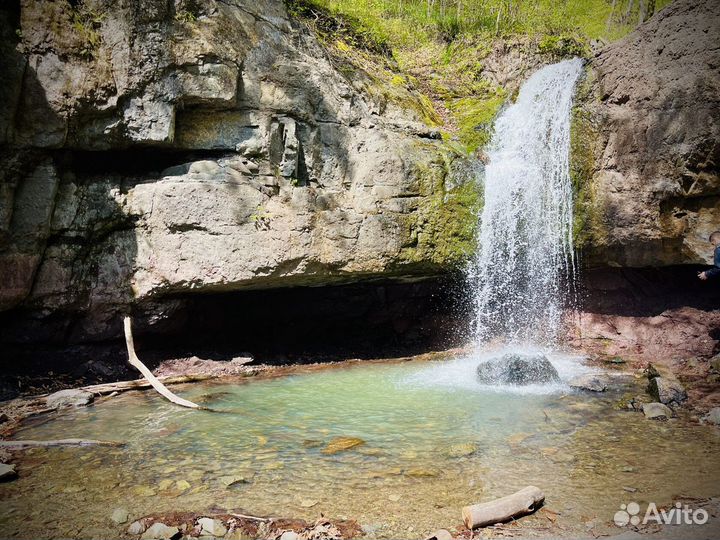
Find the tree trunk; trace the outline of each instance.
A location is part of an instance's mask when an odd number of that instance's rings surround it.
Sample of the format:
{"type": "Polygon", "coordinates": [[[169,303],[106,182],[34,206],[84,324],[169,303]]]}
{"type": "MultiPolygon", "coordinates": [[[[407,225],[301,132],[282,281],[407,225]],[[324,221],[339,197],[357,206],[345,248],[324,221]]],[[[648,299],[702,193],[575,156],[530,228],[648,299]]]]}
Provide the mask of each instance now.
{"type": "Polygon", "coordinates": [[[469,529],[473,529],[507,521],[513,518],[529,514],[539,508],[544,500],[544,495],[538,487],[529,486],[513,494],[488,502],[465,507],[462,510],[463,521],[469,529]]]}

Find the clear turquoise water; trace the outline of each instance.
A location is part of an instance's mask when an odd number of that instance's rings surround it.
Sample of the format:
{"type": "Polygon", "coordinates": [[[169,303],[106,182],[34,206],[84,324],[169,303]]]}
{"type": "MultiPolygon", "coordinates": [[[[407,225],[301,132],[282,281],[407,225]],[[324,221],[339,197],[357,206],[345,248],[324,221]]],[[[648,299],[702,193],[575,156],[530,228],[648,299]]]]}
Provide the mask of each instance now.
{"type": "MultiPolygon", "coordinates": [[[[676,420],[665,423],[646,421],[642,415],[618,410],[615,403],[623,393],[642,391],[625,379],[614,392],[598,396],[574,392],[564,385],[526,389],[522,392],[482,387],[472,379],[478,358],[441,362],[359,363],[279,377],[197,384],[179,389],[179,394],[225,412],[217,413],[179,409],[150,392],[126,393],[86,409],[64,412],[51,421],[24,429],[17,438],[47,439],[73,437],[124,441],[125,448],[49,449],[29,452],[20,463],[20,480],[0,486],[0,520],[5,530],[20,536],[41,531],[48,536],[120,536],[124,530],[107,519],[115,507],[126,506],[134,518],[153,512],[175,510],[235,509],[255,514],[312,519],[320,515],[356,519],[377,537],[420,537],[438,528],[460,525],[460,507],[534,484],[546,491],[549,507],[559,512],[569,528],[581,523],[578,516],[590,513],[607,522],[629,494],[622,487],[634,487],[633,500],[669,498],[682,491],[700,496],[718,494],[720,442],[715,431],[676,420]],[[322,452],[335,437],[359,437],[365,443],[335,455],[322,452]],[[227,488],[228,477],[240,477],[244,480],[227,488]]],[[[586,369],[575,359],[557,356],[552,359],[564,378],[586,369]]]]}

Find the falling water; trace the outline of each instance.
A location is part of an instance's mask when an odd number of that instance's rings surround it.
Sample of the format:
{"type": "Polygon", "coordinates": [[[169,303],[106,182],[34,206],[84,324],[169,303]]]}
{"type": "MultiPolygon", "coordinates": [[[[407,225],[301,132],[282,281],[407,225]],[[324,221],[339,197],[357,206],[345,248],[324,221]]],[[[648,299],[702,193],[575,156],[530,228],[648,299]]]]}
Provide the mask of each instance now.
{"type": "Polygon", "coordinates": [[[479,225],[479,250],[475,264],[476,302],[476,337],[479,344],[497,336],[509,343],[551,344],[560,324],[565,289],[572,281],[574,270],[572,228],[573,219],[572,188],[569,172],[570,119],[574,87],[582,69],[582,60],[572,59],[542,68],[529,78],[520,91],[516,102],[501,113],[495,124],[495,130],[488,154],[489,159],[485,172],[485,202],[479,225]]]}

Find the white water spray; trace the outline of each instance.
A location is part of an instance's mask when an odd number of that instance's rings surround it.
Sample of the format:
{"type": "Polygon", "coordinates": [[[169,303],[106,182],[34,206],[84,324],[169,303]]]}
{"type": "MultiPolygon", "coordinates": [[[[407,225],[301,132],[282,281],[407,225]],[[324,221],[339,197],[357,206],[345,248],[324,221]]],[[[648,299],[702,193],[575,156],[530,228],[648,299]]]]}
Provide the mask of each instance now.
{"type": "Polygon", "coordinates": [[[569,172],[570,121],[574,88],[582,70],[582,60],[572,59],[545,67],[534,73],[521,88],[516,102],[505,110],[496,121],[494,135],[489,148],[484,187],[485,200],[479,226],[479,248],[473,277],[476,284],[476,340],[479,345],[496,336],[509,344],[530,343],[551,345],[560,325],[564,297],[563,290],[572,284],[574,269],[572,228],[573,222],[573,192],[569,172]]]}

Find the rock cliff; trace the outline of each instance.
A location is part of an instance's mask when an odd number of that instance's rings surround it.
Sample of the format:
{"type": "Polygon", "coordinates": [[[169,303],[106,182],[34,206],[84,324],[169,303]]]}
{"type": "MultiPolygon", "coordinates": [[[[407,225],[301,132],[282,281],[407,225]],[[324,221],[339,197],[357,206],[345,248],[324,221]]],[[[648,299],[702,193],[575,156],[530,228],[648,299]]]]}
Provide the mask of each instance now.
{"type": "Polygon", "coordinates": [[[590,61],[589,78],[580,95],[581,107],[575,123],[575,168],[582,184],[580,214],[585,223],[584,240],[589,263],[594,266],[657,266],[694,263],[711,263],[712,249],[707,236],[720,228],[720,57],[717,50],[720,39],[720,1],[677,0],[624,39],[605,47],[590,61]]]}
{"type": "Polygon", "coordinates": [[[0,141],[5,164],[0,189],[0,309],[20,309],[37,317],[60,312],[80,317],[81,339],[101,339],[118,333],[117,312],[172,294],[350,282],[371,278],[414,279],[450,272],[472,251],[478,196],[472,163],[440,140],[439,133],[423,122],[419,94],[402,87],[389,94],[378,91],[372,78],[361,70],[344,70],[303,23],[289,16],[281,0],[123,1],[96,0],[42,2],[29,0],[1,11],[3,93],[0,112],[0,141]]]}

